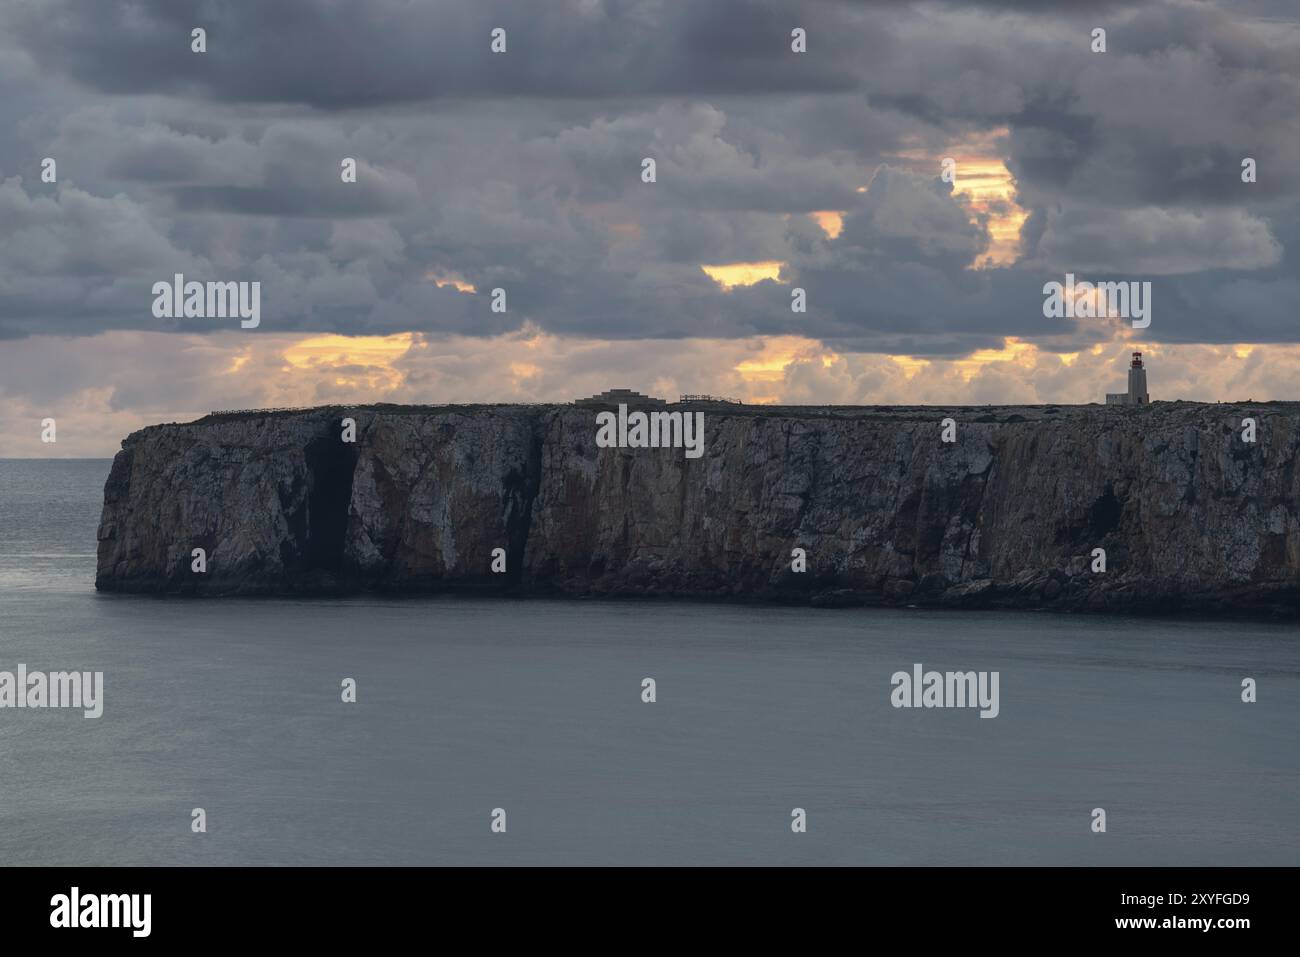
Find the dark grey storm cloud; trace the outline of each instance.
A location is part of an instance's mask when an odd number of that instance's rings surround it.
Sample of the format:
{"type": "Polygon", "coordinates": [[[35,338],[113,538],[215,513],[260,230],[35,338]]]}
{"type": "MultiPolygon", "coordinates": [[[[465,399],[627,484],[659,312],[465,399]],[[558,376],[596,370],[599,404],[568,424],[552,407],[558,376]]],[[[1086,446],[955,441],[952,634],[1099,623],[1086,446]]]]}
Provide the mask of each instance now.
{"type": "Polygon", "coordinates": [[[860,20],[859,12],[835,4],[795,6],[751,0],[712,0],[708,3],[563,0],[524,4],[512,0],[418,3],[395,0],[343,4],[313,0],[279,0],[273,3],[216,3],[205,0],[109,0],[88,5],[68,0],[43,0],[38,4],[20,4],[10,22],[21,42],[40,61],[104,92],[194,94],[225,101],[302,103],[333,109],[408,102],[447,96],[487,97],[509,95],[567,97],[826,91],[855,87],[854,52],[871,52],[842,31],[860,20]],[[824,56],[773,60],[772,49],[789,49],[790,30],[796,25],[814,31],[824,56]],[[190,52],[190,30],[196,26],[207,29],[210,50],[197,71],[190,52]],[[494,56],[488,46],[494,28],[506,30],[507,56],[494,56]]]}
{"type": "Polygon", "coordinates": [[[1042,285],[1065,275],[1153,281],[1156,297],[1150,338],[1172,341],[1296,341],[1300,250],[1300,28],[1271,0],[1214,3],[842,2],[586,0],[541,3],[288,0],[272,3],[159,0],[0,0],[0,239],[0,337],[91,333],[110,328],[215,330],[213,320],[157,320],[150,314],[151,284],[180,272],[193,279],[260,280],[264,331],[501,333],[532,323],[551,332],[610,338],[807,334],[843,348],[956,356],[1014,335],[1067,351],[1104,337],[1106,326],[1044,319],[1042,285]],[[938,159],[960,144],[999,137],[1028,217],[1015,265],[974,271],[991,235],[938,177],[938,159]],[[724,292],[700,266],[764,260],[784,263],[780,279],[724,292]],[[841,210],[844,231],[831,239],[805,213],[841,210]],[[808,313],[790,312],[791,287],[807,289],[808,313]],[[190,29],[207,29],[208,53],[190,52],[190,29]],[[41,182],[40,161],[58,159],[58,183],[41,182]],[[792,28],[807,29],[808,53],[790,51],[792,28]],[[507,53],[491,53],[489,32],[507,29],[507,53]],[[508,312],[488,308],[493,287],[507,289],[508,312]],[[1107,53],[1091,52],[1091,29],[1107,29],[1107,53]],[[340,182],[343,158],[357,159],[357,183],[340,182]],[[1258,182],[1241,182],[1243,158],[1257,161],[1258,182]],[[642,182],[643,158],[656,160],[657,182],[642,182]]]}

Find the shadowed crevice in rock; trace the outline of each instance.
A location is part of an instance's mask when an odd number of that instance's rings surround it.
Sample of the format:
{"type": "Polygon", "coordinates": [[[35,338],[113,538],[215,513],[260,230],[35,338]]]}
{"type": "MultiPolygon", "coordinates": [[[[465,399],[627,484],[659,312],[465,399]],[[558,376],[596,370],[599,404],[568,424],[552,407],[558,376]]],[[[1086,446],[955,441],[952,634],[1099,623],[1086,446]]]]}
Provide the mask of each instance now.
{"type": "Polygon", "coordinates": [[[503,478],[503,493],[506,503],[505,525],[507,536],[507,561],[506,582],[511,585],[518,585],[522,577],[532,518],[532,513],[540,483],[542,451],[544,432],[542,423],[534,421],[531,425],[531,432],[526,461],[522,468],[512,468],[503,478]]]}
{"type": "Polygon", "coordinates": [[[326,571],[336,575],[344,570],[344,550],[357,454],[354,444],[341,442],[337,437],[322,437],[309,443],[305,450],[309,489],[306,504],[305,539],[302,551],[304,571],[326,571]]]}

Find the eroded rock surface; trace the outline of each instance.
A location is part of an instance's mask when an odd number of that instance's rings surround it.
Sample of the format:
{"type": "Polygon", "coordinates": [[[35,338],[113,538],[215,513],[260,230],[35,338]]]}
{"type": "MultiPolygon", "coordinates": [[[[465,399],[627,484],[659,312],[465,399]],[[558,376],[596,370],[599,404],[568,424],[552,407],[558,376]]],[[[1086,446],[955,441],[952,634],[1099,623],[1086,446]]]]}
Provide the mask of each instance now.
{"type": "Polygon", "coordinates": [[[734,597],[827,604],[894,604],[1295,614],[1300,608],[1300,405],[1159,403],[1145,407],[1009,407],[987,408],[758,407],[706,408],[704,457],[688,460],[680,449],[597,449],[594,409],[559,405],[331,408],[305,411],[214,415],[190,424],[152,426],[128,437],[112,466],[99,536],[97,588],[105,590],[217,594],[468,589],[591,595],[734,597]],[[1242,442],[1241,423],[1249,415],[1259,422],[1256,443],[1242,442]],[[957,442],[940,442],[940,419],[957,420],[957,442]],[[340,441],[344,415],[358,423],[355,444],[340,441]],[[208,572],[191,572],[192,549],[206,549],[208,572]],[[805,549],[808,572],[791,572],[791,551],[805,549]],[[495,548],[506,549],[506,574],[490,572],[495,548]],[[1107,572],[1091,571],[1094,548],[1106,549],[1107,572]]]}

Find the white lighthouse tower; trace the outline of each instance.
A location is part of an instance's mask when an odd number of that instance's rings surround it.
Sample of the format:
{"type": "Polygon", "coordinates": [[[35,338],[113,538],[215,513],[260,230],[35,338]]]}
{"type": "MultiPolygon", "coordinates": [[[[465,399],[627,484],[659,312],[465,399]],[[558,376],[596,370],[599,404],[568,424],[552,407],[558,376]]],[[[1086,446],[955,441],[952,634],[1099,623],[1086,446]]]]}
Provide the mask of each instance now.
{"type": "Polygon", "coordinates": [[[1138,405],[1149,404],[1150,400],[1147,385],[1146,375],[1141,352],[1134,352],[1128,372],[1128,385],[1126,393],[1112,394],[1106,394],[1106,404],[1127,405],[1138,405]]]}

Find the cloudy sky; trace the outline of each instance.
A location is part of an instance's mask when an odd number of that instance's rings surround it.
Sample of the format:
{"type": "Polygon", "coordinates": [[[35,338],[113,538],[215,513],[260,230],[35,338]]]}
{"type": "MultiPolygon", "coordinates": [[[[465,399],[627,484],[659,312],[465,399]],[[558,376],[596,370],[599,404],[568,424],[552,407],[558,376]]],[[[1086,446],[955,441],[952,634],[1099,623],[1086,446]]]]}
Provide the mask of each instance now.
{"type": "Polygon", "coordinates": [[[0,0],[0,455],[110,455],[129,430],[219,409],[363,402],[562,401],[617,385],[663,395],[709,391],[757,403],[1089,403],[1121,389],[1130,350],[1147,352],[1153,399],[1300,399],[1300,10],[1292,0],[959,0],[917,3],[820,0],[0,0]],[[261,282],[261,326],[243,331],[237,319],[154,317],[152,286],[178,273],[187,279],[261,282]],[[1043,317],[1043,285],[1065,277],[1152,283],[1152,323],[1043,317]],[[44,417],[58,421],[57,446],[39,441],[44,417]],[[193,28],[205,28],[207,53],[191,52],[193,28]],[[342,182],[343,158],[357,159],[357,182],[342,182]],[[491,311],[491,289],[506,289],[506,312],[491,311]],[[806,289],[807,312],[791,311],[793,288],[806,289]],[[1257,161],[1257,182],[1241,182],[1245,157],[1257,161]],[[793,29],[806,30],[806,53],[791,51],[793,29]],[[506,53],[489,49],[496,27],[506,30],[506,53]],[[940,178],[944,157],[956,160],[956,183],[940,178]],[[1106,29],[1106,53],[1091,51],[1096,27],[1106,29]],[[642,182],[644,158],[656,160],[656,182],[642,182]],[[57,182],[41,180],[46,157],[56,160],[57,182]]]}

